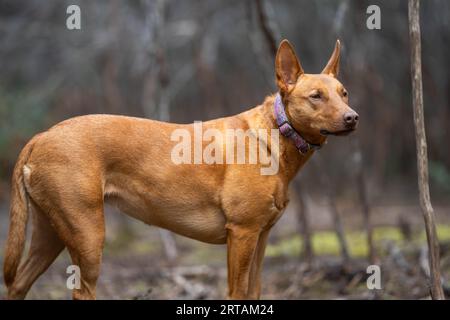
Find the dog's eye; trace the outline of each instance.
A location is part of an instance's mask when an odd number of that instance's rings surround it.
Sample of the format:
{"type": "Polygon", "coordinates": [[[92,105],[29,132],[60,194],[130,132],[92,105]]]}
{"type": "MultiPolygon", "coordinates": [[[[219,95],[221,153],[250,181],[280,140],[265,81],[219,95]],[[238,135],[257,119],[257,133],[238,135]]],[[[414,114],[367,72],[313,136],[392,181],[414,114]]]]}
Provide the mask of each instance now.
{"type": "Polygon", "coordinates": [[[347,91],[344,90],[342,94],[343,94],[343,97],[347,97],[348,95],[347,91]]]}
{"type": "Polygon", "coordinates": [[[309,98],[316,99],[321,99],[321,97],[322,97],[320,92],[315,92],[309,96],[311,97],[309,98]]]}

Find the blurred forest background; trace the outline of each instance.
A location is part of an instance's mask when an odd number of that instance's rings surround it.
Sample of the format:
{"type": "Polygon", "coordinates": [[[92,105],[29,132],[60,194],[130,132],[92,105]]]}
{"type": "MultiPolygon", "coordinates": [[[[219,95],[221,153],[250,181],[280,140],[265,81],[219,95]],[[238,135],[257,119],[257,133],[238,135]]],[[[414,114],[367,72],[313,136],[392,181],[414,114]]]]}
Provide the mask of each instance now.
{"type": "MultiPolygon", "coordinates": [[[[350,105],[360,114],[360,126],[356,133],[346,138],[330,138],[327,144],[304,169],[293,184],[289,209],[272,232],[265,269],[263,298],[428,298],[424,228],[418,200],[413,110],[411,102],[410,53],[407,1],[307,0],[228,0],[81,1],[0,0],[0,244],[3,248],[8,226],[9,183],[13,166],[20,150],[33,135],[64,119],[91,113],[121,114],[184,123],[232,115],[258,105],[266,95],[275,92],[273,52],[281,39],[286,38],[294,45],[306,73],[318,73],[325,65],[338,37],[342,42],[340,79],[350,93],[350,105]],[[367,262],[382,264],[382,290],[367,290],[365,283],[367,262]],[[381,30],[368,30],[366,8],[373,3],[381,7],[381,30]],[[66,9],[72,3],[81,7],[81,30],[68,30],[66,9]],[[367,230],[372,235],[367,242],[367,230]]],[[[225,296],[225,247],[206,245],[146,226],[121,215],[107,214],[107,240],[98,292],[98,298],[220,298],[225,296]]],[[[432,203],[435,208],[441,245],[443,278],[447,295],[450,278],[450,2],[446,0],[429,0],[421,2],[422,54],[425,109],[432,203]]],[[[30,298],[69,298],[71,293],[65,288],[65,267],[71,263],[65,253],[30,292],[30,298]]],[[[0,279],[0,297],[5,289],[0,279]]]]}

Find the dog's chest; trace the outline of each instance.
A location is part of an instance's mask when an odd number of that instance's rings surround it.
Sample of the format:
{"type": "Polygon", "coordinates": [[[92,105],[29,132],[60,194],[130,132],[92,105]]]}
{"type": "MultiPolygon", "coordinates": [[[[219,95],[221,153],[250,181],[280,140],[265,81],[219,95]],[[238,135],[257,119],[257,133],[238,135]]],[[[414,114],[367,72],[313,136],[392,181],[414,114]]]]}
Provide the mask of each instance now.
{"type": "Polygon", "coordinates": [[[271,216],[268,223],[270,227],[272,226],[280,219],[284,212],[289,202],[289,198],[287,190],[283,185],[278,186],[278,187],[273,195],[273,198],[271,208],[270,207],[271,216]]]}

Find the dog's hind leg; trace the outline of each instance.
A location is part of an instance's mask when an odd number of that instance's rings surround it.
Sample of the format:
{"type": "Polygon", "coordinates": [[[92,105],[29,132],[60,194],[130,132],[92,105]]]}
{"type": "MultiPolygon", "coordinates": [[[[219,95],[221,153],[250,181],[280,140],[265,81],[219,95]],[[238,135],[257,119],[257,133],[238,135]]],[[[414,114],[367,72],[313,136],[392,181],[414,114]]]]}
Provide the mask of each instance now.
{"type": "Polygon", "coordinates": [[[57,235],[54,229],[50,224],[48,219],[40,209],[31,201],[32,219],[32,223],[33,229],[31,242],[27,258],[19,268],[16,276],[8,291],[8,299],[24,299],[29,290],[32,285],[41,274],[46,271],[64,248],[64,244],[57,235]]]}
{"type": "MultiPolygon", "coordinates": [[[[35,168],[31,175],[30,196],[46,214],[52,226],[70,254],[73,265],[79,267],[80,288],[75,287],[72,292],[73,299],[95,299],[95,288],[99,273],[105,233],[103,205],[103,192],[101,184],[102,179],[97,173],[95,164],[91,163],[89,167],[72,169],[76,166],[68,163],[63,170],[58,166],[51,168],[52,172],[60,172],[60,175],[47,174],[48,168],[35,168]],[[98,183],[92,183],[92,179],[98,183]]],[[[51,167],[51,163],[46,166],[51,167]]]]}
{"type": "Polygon", "coordinates": [[[72,259],[72,263],[80,268],[81,277],[80,282],[81,287],[73,289],[73,299],[77,300],[96,299],[96,284],[99,276],[105,235],[103,208],[99,208],[95,210],[86,208],[86,210],[81,210],[76,212],[72,212],[65,216],[70,217],[72,234],[65,240],[69,252],[72,259]]]}

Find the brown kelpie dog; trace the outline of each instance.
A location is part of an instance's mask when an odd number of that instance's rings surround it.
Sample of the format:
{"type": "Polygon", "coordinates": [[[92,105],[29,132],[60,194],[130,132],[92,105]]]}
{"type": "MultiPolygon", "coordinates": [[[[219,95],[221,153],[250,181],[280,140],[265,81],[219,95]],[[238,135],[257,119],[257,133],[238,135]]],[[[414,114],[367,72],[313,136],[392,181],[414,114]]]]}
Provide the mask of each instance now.
{"type": "Polygon", "coordinates": [[[266,98],[263,104],[237,115],[205,122],[183,125],[122,116],[104,115],[89,115],[69,119],[32,138],[20,154],[13,173],[10,213],[10,224],[4,263],[4,277],[10,299],[24,298],[35,280],[47,269],[64,248],[68,249],[73,263],[80,269],[80,287],[73,290],[73,299],[95,299],[105,235],[104,203],[111,200],[123,212],[146,223],[170,230],[181,235],[212,244],[227,244],[228,256],[228,297],[232,299],[259,299],[261,267],[269,231],[280,217],[288,203],[288,184],[317,148],[324,144],[328,135],[343,135],[355,130],[359,117],[348,105],[348,94],[343,85],[336,79],[339,68],[340,46],[339,40],[330,59],[321,74],[305,74],[291,45],[284,39],[278,50],[275,63],[276,81],[280,92],[266,98]],[[264,154],[278,163],[270,173],[260,171],[264,165],[262,161],[234,161],[234,140],[230,142],[228,133],[245,131],[243,152],[250,158],[255,155],[250,140],[265,129],[273,139],[261,138],[259,145],[260,159],[264,154]],[[26,238],[26,224],[31,211],[33,230],[28,256],[19,267],[26,238]],[[196,135],[200,131],[205,132],[198,142],[175,142],[192,134],[196,135]],[[227,158],[220,150],[221,146],[227,148],[227,158]],[[201,153],[208,140],[213,142],[201,153]],[[180,151],[180,144],[186,148],[180,151]]]}

